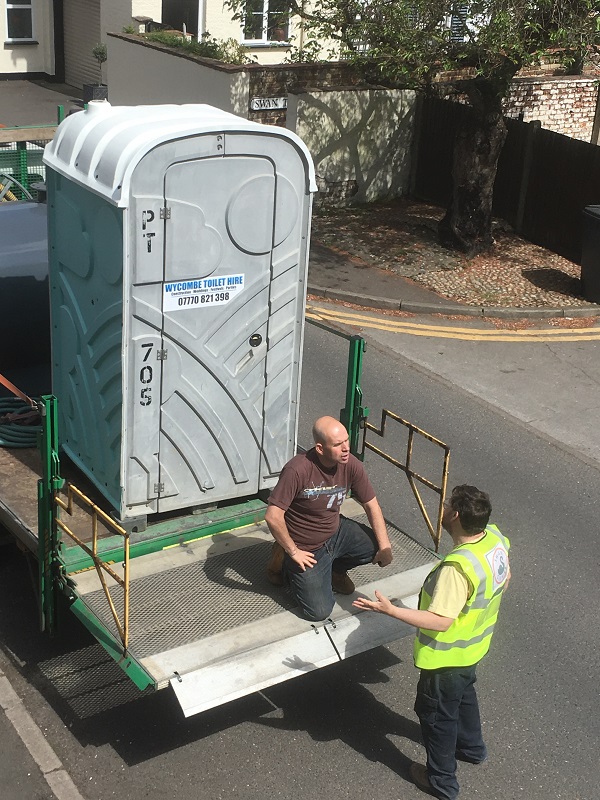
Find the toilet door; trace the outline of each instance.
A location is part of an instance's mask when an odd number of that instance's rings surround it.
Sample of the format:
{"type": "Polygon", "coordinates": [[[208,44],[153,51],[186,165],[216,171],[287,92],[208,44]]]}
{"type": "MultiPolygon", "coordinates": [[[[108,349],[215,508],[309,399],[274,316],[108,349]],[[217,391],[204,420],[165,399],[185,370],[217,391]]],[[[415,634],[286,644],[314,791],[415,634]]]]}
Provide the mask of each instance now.
{"type": "Polygon", "coordinates": [[[167,169],[164,182],[165,230],[162,337],[164,352],[162,371],[159,446],[159,512],[255,494],[258,490],[262,448],[271,254],[273,243],[275,176],[272,161],[259,156],[223,156],[176,163],[167,169]]]}

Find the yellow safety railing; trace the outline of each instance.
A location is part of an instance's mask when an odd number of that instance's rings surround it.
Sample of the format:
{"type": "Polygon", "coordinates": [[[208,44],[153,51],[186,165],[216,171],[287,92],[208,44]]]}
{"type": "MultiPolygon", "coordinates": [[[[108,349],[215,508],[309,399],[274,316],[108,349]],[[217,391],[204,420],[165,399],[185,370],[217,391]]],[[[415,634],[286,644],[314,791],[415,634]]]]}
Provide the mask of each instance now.
{"type": "Polygon", "coordinates": [[[379,428],[365,420],[363,424],[363,431],[362,454],[367,449],[377,454],[403,471],[406,475],[422,515],[435,545],[436,552],[438,551],[441,538],[443,507],[447,484],[450,450],[448,446],[440,440],[388,410],[383,408],[379,428]],[[432,443],[439,446],[444,452],[441,482],[439,486],[412,469],[411,464],[413,453],[413,445],[415,434],[422,436],[432,443]],[[405,464],[367,441],[367,431],[371,431],[383,438],[385,434],[386,424],[388,418],[393,420],[408,428],[408,433],[405,464]],[[432,523],[420,493],[417,483],[421,483],[439,495],[437,518],[435,525],[432,523]]]}
{"type": "Polygon", "coordinates": [[[77,497],[83,504],[89,508],[92,522],[92,534],[91,547],[81,540],[60,518],[56,519],[56,525],[90,556],[93,562],[112,614],[116,626],[124,648],[127,649],[129,636],[129,532],[119,525],[101,509],[72,484],[67,483],[67,502],[55,494],[55,503],[72,517],[73,511],[73,497],[77,497]],[[106,563],[102,561],[97,552],[98,532],[98,518],[109,528],[122,536],[124,541],[123,578],[119,575],[106,563]],[[104,571],[123,589],[124,594],[123,611],[123,619],[121,623],[106,581],[104,571]]]}

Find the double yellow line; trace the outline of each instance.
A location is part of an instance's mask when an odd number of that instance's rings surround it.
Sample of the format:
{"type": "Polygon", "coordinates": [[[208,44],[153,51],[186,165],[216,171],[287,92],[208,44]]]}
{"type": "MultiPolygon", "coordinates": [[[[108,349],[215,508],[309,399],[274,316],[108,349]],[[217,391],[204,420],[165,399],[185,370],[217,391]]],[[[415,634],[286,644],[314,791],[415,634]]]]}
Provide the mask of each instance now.
{"type": "Polygon", "coordinates": [[[424,324],[390,318],[369,316],[358,312],[337,310],[332,308],[316,307],[309,304],[307,308],[307,317],[318,321],[335,323],[363,328],[368,328],[416,336],[474,341],[509,342],[564,342],[600,340],[600,327],[569,329],[559,328],[551,329],[502,330],[488,329],[477,329],[449,326],[424,324]]]}

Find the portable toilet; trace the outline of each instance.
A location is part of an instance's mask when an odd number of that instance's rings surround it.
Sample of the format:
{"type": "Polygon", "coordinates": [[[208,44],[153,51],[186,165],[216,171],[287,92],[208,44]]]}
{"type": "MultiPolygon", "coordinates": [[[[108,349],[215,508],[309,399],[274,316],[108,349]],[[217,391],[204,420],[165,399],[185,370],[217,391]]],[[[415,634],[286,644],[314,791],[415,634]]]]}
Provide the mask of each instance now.
{"type": "Polygon", "coordinates": [[[295,454],[312,191],[316,191],[313,163],[305,146],[292,132],[251,122],[206,105],[115,107],[106,102],[93,102],[61,123],[43,158],[47,167],[52,336],[53,393],[58,397],[60,439],[64,451],[106,497],[122,520],[251,496],[274,485],[285,462],[295,454]]]}

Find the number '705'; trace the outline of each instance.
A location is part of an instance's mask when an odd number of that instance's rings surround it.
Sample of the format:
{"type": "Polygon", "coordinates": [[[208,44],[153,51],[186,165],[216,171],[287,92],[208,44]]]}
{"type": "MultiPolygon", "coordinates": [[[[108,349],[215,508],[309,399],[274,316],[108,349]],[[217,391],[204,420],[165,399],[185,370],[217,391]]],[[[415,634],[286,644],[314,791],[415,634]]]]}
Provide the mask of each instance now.
{"type": "Polygon", "coordinates": [[[150,356],[153,345],[152,343],[145,343],[140,346],[145,350],[143,359],[143,363],[139,373],[140,386],[140,405],[147,406],[152,403],[151,383],[153,378],[153,370],[151,365],[146,363],[150,356]]]}

